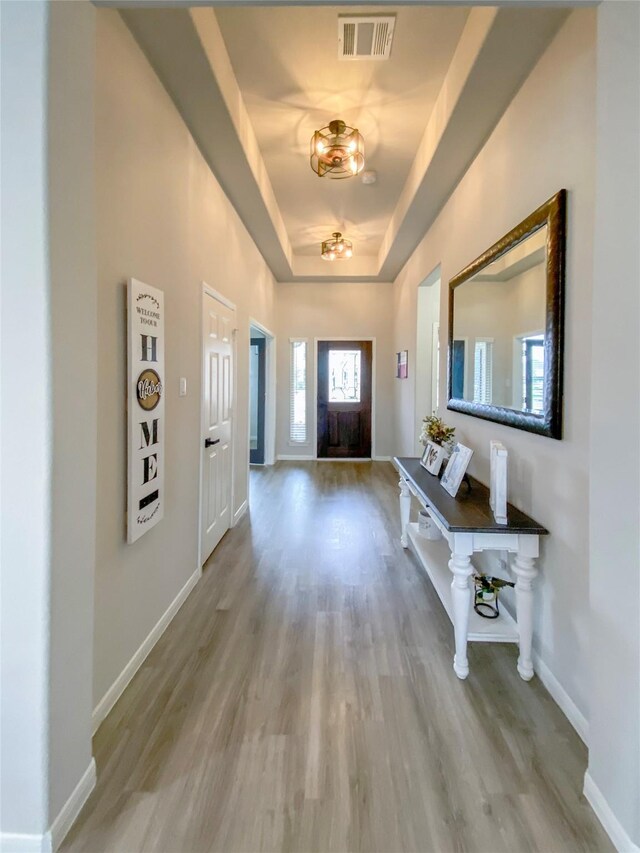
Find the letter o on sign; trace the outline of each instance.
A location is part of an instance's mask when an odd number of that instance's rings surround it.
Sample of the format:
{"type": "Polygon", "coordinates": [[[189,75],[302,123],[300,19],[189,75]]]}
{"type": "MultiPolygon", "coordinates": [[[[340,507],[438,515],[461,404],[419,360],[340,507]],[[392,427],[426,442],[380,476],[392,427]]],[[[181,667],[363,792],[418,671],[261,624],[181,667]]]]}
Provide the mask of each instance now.
{"type": "Polygon", "coordinates": [[[153,410],[159,404],[162,392],[162,385],[158,373],[152,369],[146,369],[138,376],[137,387],[137,400],[142,409],[149,411],[153,410]]]}

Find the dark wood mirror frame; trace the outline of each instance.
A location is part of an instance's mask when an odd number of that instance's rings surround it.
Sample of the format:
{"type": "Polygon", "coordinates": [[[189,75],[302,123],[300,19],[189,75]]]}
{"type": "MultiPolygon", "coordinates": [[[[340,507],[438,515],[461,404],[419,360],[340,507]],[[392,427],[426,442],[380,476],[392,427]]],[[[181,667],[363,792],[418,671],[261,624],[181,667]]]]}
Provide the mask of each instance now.
{"type": "Polygon", "coordinates": [[[566,222],[566,190],[562,189],[478,258],[449,281],[448,405],[448,409],[557,439],[562,439],[564,305],[566,222]],[[454,290],[459,286],[545,225],[547,225],[546,290],[545,360],[544,387],[544,408],[542,416],[507,408],[453,398],[453,367],[452,360],[454,325],[454,290]]]}

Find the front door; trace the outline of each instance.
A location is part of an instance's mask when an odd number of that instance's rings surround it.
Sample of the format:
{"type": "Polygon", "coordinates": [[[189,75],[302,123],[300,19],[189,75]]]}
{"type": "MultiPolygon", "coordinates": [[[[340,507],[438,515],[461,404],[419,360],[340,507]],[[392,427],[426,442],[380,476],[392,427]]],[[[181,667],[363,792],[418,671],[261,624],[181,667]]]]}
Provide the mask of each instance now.
{"type": "Polygon", "coordinates": [[[203,296],[203,373],[201,451],[203,455],[202,469],[201,522],[201,563],[205,562],[231,524],[232,430],[233,385],[232,334],[235,312],[205,292],[203,296]]]}
{"type": "Polygon", "coordinates": [[[372,341],[319,341],[318,346],[317,444],[317,458],[371,458],[372,354],[372,341]]]}

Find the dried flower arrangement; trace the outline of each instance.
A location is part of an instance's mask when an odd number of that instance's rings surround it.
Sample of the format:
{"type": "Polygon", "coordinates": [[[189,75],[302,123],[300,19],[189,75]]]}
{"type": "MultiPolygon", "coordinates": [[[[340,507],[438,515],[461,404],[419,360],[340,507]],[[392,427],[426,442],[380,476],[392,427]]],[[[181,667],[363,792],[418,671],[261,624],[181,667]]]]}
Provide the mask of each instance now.
{"type": "Polygon", "coordinates": [[[454,443],[455,428],[447,426],[434,412],[431,416],[424,416],[422,423],[422,428],[420,436],[420,441],[424,446],[429,441],[446,448],[451,449],[454,443]]]}

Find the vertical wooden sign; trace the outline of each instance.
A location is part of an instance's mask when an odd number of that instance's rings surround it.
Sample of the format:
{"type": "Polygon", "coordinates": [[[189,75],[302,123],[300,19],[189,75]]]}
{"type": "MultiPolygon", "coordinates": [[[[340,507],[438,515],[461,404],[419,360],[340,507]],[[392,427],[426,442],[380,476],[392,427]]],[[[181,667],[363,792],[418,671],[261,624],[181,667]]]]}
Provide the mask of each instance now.
{"type": "Polygon", "coordinates": [[[133,543],[162,519],[164,508],[164,313],[163,292],[131,278],[128,283],[128,471],[127,542],[133,543]]]}

